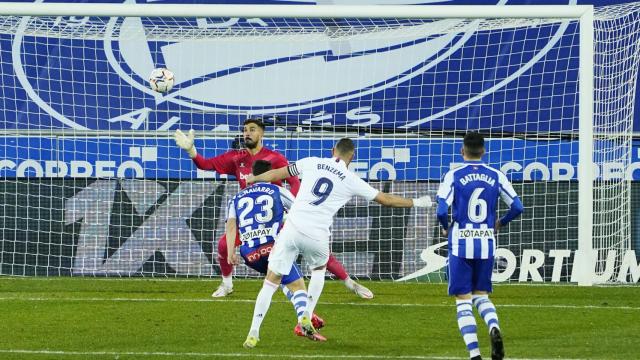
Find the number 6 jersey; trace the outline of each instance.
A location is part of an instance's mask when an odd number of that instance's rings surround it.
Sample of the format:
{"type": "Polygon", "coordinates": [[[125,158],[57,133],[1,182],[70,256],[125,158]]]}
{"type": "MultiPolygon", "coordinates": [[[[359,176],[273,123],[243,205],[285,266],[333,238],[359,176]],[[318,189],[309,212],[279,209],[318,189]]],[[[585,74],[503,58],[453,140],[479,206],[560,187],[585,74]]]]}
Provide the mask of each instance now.
{"type": "Polygon", "coordinates": [[[515,191],[506,176],[501,172],[488,166],[480,161],[466,161],[464,165],[447,172],[439,188],[437,195],[438,205],[437,214],[441,225],[449,232],[449,254],[463,258],[474,259],[488,259],[494,256],[496,247],[495,240],[495,229],[497,204],[500,197],[510,208],[509,213],[500,220],[502,225],[506,224],[522,212],[522,205],[515,191]],[[452,225],[448,226],[447,209],[452,206],[452,225]]]}
{"type": "Polygon", "coordinates": [[[289,165],[288,170],[291,176],[299,175],[302,179],[301,186],[287,218],[287,224],[291,224],[300,232],[312,238],[320,240],[328,240],[334,215],[343,206],[354,196],[360,196],[369,201],[373,200],[379,192],[348,169],[344,161],[337,158],[329,158],[307,157],[289,165]]]}

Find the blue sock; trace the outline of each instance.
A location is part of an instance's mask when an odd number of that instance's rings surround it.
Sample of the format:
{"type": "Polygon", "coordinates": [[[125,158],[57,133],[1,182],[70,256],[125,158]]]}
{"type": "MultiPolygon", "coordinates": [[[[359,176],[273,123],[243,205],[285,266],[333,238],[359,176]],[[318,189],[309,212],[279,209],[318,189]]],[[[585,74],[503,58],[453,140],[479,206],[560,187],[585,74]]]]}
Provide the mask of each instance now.
{"type": "Polygon", "coordinates": [[[490,332],[493,327],[500,329],[496,309],[494,305],[489,298],[488,295],[473,295],[473,303],[477,309],[481,317],[482,317],[489,329],[490,332]]]}
{"type": "Polygon", "coordinates": [[[456,300],[457,312],[457,318],[458,326],[471,358],[480,355],[477,334],[477,327],[473,312],[472,300],[456,300]]]}
{"type": "Polygon", "coordinates": [[[291,301],[293,297],[293,292],[290,291],[285,285],[281,285],[281,287],[282,291],[289,301],[291,301]]]}

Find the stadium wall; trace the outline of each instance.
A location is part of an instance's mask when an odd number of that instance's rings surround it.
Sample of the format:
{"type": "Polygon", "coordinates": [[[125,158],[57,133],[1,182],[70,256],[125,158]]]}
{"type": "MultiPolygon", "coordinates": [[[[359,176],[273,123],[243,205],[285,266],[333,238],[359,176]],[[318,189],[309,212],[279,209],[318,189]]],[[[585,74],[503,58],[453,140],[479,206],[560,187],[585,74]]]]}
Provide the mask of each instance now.
{"type": "MultiPolygon", "coordinates": [[[[238,190],[237,184],[211,172],[200,172],[170,139],[140,138],[0,137],[0,148],[5,150],[0,165],[3,174],[0,215],[2,238],[2,273],[18,275],[167,276],[214,276],[219,273],[213,257],[213,243],[224,231],[224,204],[238,190]],[[10,149],[33,149],[27,153],[10,149]],[[180,259],[177,254],[187,256],[188,260],[180,259]],[[94,203],[104,208],[96,210],[94,203]]],[[[500,249],[498,281],[558,281],[570,274],[573,252],[578,244],[562,239],[577,239],[577,209],[576,204],[577,184],[575,180],[576,158],[561,154],[572,154],[577,142],[559,141],[554,145],[545,145],[555,156],[539,159],[535,142],[510,139],[495,139],[488,142],[490,164],[508,173],[526,204],[537,213],[529,212],[511,225],[509,232],[501,236],[501,244],[511,244],[500,249]],[[568,249],[566,253],[557,253],[556,248],[568,249]]],[[[339,213],[333,232],[333,250],[351,267],[349,271],[357,276],[378,279],[397,279],[420,269],[426,264],[444,264],[444,241],[437,236],[434,215],[418,217],[410,211],[382,208],[374,204],[352,203],[339,213]]],[[[446,170],[462,161],[459,155],[460,140],[436,138],[408,139],[374,139],[357,139],[358,154],[351,169],[381,189],[400,193],[435,196],[438,183],[446,170]],[[422,155],[433,153],[428,166],[417,164],[417,151],[422,155]]],[[[292,162],[301,157],[325,155],[335,140],[331,137],[321,140],[303,138],[268,139],[267,143],[284,153],[292,162]]],[[[607,179],[640,178],[640,149],[636,147],[634,164],[626,169],[611,163],[596,171],[607,179]]],[[[209,138],[199,141],[199,149],[228,149],[233,138],[209,138]]],[[[622,272],[625,281],[638,281],[637,263],[629,262],[622,272]]],[[[633,182],[633,209],[640,209],[640,182],[633,182]]],[[[640,215],[633,218],[633,239],[640,239],[640,215]]],[[[249,274],[244,267],[238,275],[249,274]]]]}
{"type": "MultiPolygon", "coordinates": [[[[220,273],[213,257],[214,242],[224,231],[225,203],[238,191],[237,182],[121,179],[63,179],[41,178],[28,181],[5,179],[0,182],[1,190],[0,226],[3,232],[0,255],[1,273],[6,275],[43,276],[215,276],[220,273]]],[[[337,257],[344,259],[349,271],[359,277],[375,279],[397,279],[422,268],[425,263],[443,266],[446,254],[446,241],[435,233],[435,214],[417,217],[412,210],[384,208],[374,203],[352,202],[338,213],[333,229],[333,250],[337,257]]],[[[561,181],[557,182],[518,182],[513,185],[525,202],[545,216],[534,218],[531,211],[511,224],[509,233],[501,235],[498,252],[499,260],[494,280],[515,282],[532,281],[557,282],[571,274],[571,264],[578,242],[565,240],[577,238],[577,208],[568,204],[578,200],[565,198],[576,194],[577,182],[561,181]],[[543,197],[536,195],[543,191],[550,195],[543,197]],[[555,250],[559,244],[564,253],[555,250]]],[[[412,183],[397,181],[373,181],[375,187],[387,191],[425,193],[435,194],[438,183],[412,183]]],[[[639,282],[638,269],[634,256],[621,266],[619,281],[639,282]]],[[[633,208],[640,209],[640,183],[634,182],[633,208]]],[[[640,218],[636,216],[633,223],[634,239],[640,236],[640,218]]],[[[256,275],[243,266],[238,269],[237,275],[256,275]]],[[[443,269],[435,267],[435,275],[443,277],[443,269]]]]}

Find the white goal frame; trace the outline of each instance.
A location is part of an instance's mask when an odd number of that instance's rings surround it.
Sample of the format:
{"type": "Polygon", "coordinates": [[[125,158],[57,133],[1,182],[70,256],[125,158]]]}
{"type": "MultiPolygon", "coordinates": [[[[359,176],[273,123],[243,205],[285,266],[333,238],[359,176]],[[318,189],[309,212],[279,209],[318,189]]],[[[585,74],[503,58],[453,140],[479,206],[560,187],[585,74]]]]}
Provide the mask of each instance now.
{"type": "Polygon", "coordinates": [[[63,16],[132,17],[240,17],[244,18],[263,17],[302,18],[421,18],[439,19],[446,18],[530,18],[573,19],[579,21],[579,47],[579,159],[577,176],[579,180],[578,239],[578,248],[574,262],[573,281],[577,281],[579,285],[592,285],[597,254],[593,249],[593,195],[594,169],[593,159],[594,79],[594,9],[592,5],[509,5],[505,6],[485,5],[464,6],[460,5],[224,5],[182,4],[120,4],[0,3],[0,15],[19,16],[63,16]]]}

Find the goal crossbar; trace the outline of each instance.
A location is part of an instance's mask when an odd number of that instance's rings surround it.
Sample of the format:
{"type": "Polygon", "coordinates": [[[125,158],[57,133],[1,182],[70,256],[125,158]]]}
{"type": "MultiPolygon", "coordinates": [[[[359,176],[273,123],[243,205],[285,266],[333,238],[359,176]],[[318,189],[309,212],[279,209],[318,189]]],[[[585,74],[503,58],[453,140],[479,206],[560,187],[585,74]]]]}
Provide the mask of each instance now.
{"type": "Polygon", "coordinates": [[[422,5],[418,6],[412,5],[234,5],[172,4],[99,4],[79,3],[75,4],[63,3],[14,3],[0,2],[0,14],[18,16],[77,16],[158,17],[246,17],[313,18],[429,18],[437,19],[448,18],[556,18],[578,18],[594,10],[592,5],[513,5],[506,6],[484,5],[438,5],[434,6],[422,5]]]}
{"type": "Polygon", "coordinates": [[[356,5],[228,5],[206,4],[126,4],[12,3],[0,2],[0,15],[11,16],[76,16],[99,17],[143,17],[228,18],[311,18],[315,19],[330,18],[357,19],[442,19],[446,18],[467,19],[567,19],[578,20],[580,24],[579,87],[579,145],[578,178],[579,182],[578,201],[579,205],[578,222],[578,250],[575,261],[578,276],[574,279],[582,285],[590,285],[594,271],[593,246],[593,185],[594,177],[593,168],[594,68],[594,7],[590,5],[517,5],[502,6],[490,5],[356,5]]]}

